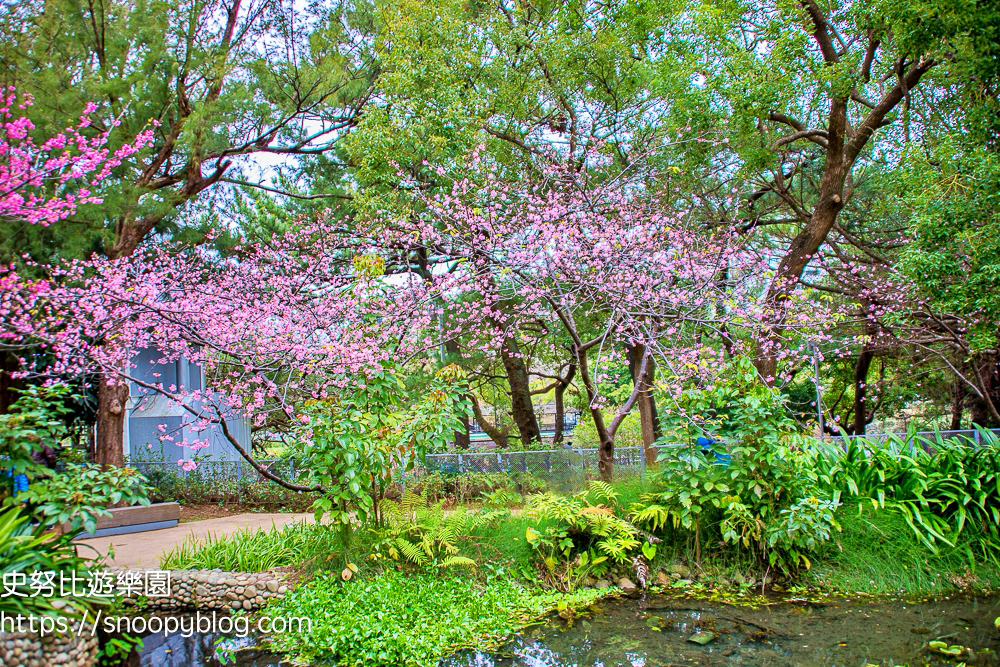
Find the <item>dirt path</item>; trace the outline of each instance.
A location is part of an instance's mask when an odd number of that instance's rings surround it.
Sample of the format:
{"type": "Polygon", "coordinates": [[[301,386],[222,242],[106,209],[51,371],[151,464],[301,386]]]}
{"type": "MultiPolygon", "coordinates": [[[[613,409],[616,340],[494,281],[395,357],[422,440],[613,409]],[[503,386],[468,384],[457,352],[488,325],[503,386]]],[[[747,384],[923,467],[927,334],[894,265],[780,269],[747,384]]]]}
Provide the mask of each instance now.
{"type": "Polygon", "coordinates": [[[232,516],[183,523],[174,528],[122,535],[76,540],[79,556],[86,558],[105,558],[105,562],[109,567],[124,566],[132,568],[141,567],[157,568],[160,563],[160,556],[182,542],[187,537],[192,535],[201,540],[209,535],[218,536],[231,534],[239,530],[269,530],[282,527],[294,522],[314,522],[313,514],[268,514],[246,513],[232,516]],[[108,557],[109,551],[113,552],[113,557],[108,557]]]}

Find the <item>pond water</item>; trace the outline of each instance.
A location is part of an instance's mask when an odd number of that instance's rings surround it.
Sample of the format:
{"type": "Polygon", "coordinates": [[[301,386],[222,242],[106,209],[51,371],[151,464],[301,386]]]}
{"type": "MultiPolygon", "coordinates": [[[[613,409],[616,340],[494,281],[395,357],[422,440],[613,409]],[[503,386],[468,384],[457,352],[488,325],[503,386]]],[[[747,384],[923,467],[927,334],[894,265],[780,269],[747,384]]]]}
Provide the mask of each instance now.
{"type": "MultiPolygon", "coordinates": [[[[651,667],[732,665],[788,667],[861,667],[867,664],[901,665],[905,664],[982,665],[999,667],[1000,633],[993,625],[1000,612],[1000,598],[972,598],[913,604],[901,601],[870,602],[834,600],[818,603],[775,602],[755,609],[651,595],[647,600],[625,599],[604,601],[571,621],[555,617],[546,623],[528,629],[500,651],[491,653],[464,651],[444,661],[441,667],[651,667]],[[944,642],[943,650],[959,654],[946,656],[928,645],[938,641],[944,642]]],[[[215,654],[216,638],[203,635],[185,639],[179,636],[147,638],[142,653],[133,656],[134,667],[213,666],[221,664],[215,654]]],[[[272,655],[246,648],[235,652],[237,667],[276,667],[282,663],[272,655]]],[[[222,642],[232,648],[249,647],[248,643],[222,642]]]]}

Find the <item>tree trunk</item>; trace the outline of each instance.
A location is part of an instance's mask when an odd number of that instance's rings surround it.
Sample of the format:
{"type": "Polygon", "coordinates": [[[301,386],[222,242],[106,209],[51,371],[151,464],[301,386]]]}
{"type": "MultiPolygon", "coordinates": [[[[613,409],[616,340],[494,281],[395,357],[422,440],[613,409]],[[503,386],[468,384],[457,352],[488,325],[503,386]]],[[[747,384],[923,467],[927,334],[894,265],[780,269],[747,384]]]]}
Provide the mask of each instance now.
{"type": "Polygon", "coordinates": [[[501,348],[501,359],[505,369],[509,385],[512,410],[512,417],[518,430],[522,446],[526,446],[533,442],[541,442],[541,431],[534,411],[531,397],[528,371],[517,342],[513,337],[507,336],[501,348]]]}
{"type": "Polygon", "coordinates": [[[875,354],[869,347],[865,346],[861,350],[854,371],[854,423],[852,429],[852,435],[864,435],[869,419],[867,403],[867,379],[870,367],[875,354]]]}
{"type": "Polygon", "coordinates": [[[635,386],[642,385],[639,389],[640,393],[636,401],[639,410],[644,452],[647,466],[652,466],[656,465],[658,452],[653,445],[660,437],[657,411],[652,389],[655,379],[655,370],[656,366],[654,358],[650,355],[643,378],[637,377],[643,357],[646,351],[644,345],[638,344],[627,348],[630,373],[635,386]]]}
{"type": "Polygon", "coordinates": [[[961,430],[961,426],[964,408],[966,388],[962,382],[957,380],[953,383],[951,392],[952,396],[950,430],[961,430]]]}
{"type": "Polygon", "coordinates": [[[555,396],[555,418],[553,444],[557,446],[562,444],[564,437],[564,420],[565,416],[564,401],[564,394],[566,390],[570,385],[576,372],[576,364],[570,364],[566,377],[560,377],[557,385],[554,390],[555,396]]]}
{"type": "MultiPolygon", "coordinates": [[[[850,124],[848,116],[848,96],[831,97],[825,132],[825,158],[815,205],[801,230],[791,241],[767,290],[765,301],[770,312],[764,332],[758,337],[754,364],[765,383],[774,384],[777,380],[777,354],[781,343],[788,298],[801,278],[805,268],[818,251],[836,222],[839,213],[852,194],[845,185],[858,157],[876,131],[888,123],[886,118],[909,93],[916,88],[924,74],[934,67],[937,61],[919,56],[898,79],[897,84],[883,94],[881,99],[860,123],[850,124]]],[[[802,3],[813,25],[813,34],[828,65],[840,69],[842,61],[828,29],[830,24],[816,3],[802,3]]],[[[767,119],[792,125],[783,115],[772,112],[767,119]]],[[[863,72],[862,79],[867,80],[869,72],[863,72]]],[[[877,48],[877,42],[872,42],[869,48],[877,48]]],[[[795,209],[796,216],[801,216],[800,210],[795,209]]]]}
{"type": "Polygon", "coordinates": [[[587,395],[588,405],[598,438],[598,468],[602,481],[609,483],[613,481],[614,457],[614,442],[613,437],[604,421],[603,414],[599,406],[597,388],[590,375],[586,350],[582,350],[578,345],[573,345],[573,352],[587,395]]]}
{"type": "Polygon", "coordinates": [[[9,352],[3,354],[2,364],[4,364],[0,370],[0,414],[8,414],[11,405],[15,403],[20,397],[19,390],[23,390],[26,386],[23,380],[14,378],[14,374],[20,369],[20,363],[17,356],[13,353],[9,352]]]}
{"type": "Polygon", "coordinates": [[[509,449],[509,441],[506,429],[502,430],[498,428],[482,414],[481,408],[475,395],[470,394],[474,415],[477,422],[498,448],[509,449]]]}
{"type": "Polygon", "coordinates": [[[984,363],[980,358],[972,362],[972,374],[976,377],[979,390],[982,392],[983,396],[973,395],[971,402],[971,417],[973,425],[989,428],[996,426],[1000,427],[1000,416],[997,412],[1000,405],[1000,366],[994,358],[987,358],[984,363]]]}
{"type": "Polygon", "coordinates": [[[105,467],[122,467],[124,463],[124,445],[126,409],[129,396],[128,384],[116,384],[108,385],[105,377],[101,376],[98,380],[97,437],[95,463],[105,467]]]}

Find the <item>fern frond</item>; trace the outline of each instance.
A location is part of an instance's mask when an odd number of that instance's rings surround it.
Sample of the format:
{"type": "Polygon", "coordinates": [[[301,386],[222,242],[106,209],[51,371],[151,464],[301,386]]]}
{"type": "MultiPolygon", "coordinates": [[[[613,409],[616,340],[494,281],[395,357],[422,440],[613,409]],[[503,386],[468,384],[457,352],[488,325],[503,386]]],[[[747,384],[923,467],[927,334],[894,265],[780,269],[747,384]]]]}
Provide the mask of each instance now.
{"type": "Polygon", "coordinates": [[[437,565],[441,568],[459,566],[474,567],[476,566],[475,561],[469,558],[461,556],[451,556],[437,565]]]}
{"type": "Polygon", "coordinates": [[[588,496],[593,495],[599,503],[612,505],[616,505],[619,497],[616,491],[611,484],[600,480],[591,480],[588,484],[588,490],[584,495],[588,496]]]}
{"type": "Polygon", "coordinates": [[[635,507],[632,516],[632,520],[636,523],[648,526],[651,530],[656,531],[664,527],[671,518],[672,513],[670,508],[659,504],[652,504],[642,508],[635,507]]]}
{"type": "Polygon", "coordinates": [[[423,551],[421,547],[402,538],[396,538],[395,543],[406,560],[420,566],[428,564],[429,558],[427,554],[423,551]]]}
{"type": "Polygon", "coordinates": [[[605,516],[613,516],[614,512],[609,508],[602,505],[595,506],[584,507],[580,512],[581,515],[588,516],[602,515],[605,516]]]}
{"type": "Polygon", "coordinates": [[[409,491],[404,494],[399,503],[399,508],[402,513],[412,517],[420,510],[426,507],[425,491],[421,490],[419,494],[409,491]]]}

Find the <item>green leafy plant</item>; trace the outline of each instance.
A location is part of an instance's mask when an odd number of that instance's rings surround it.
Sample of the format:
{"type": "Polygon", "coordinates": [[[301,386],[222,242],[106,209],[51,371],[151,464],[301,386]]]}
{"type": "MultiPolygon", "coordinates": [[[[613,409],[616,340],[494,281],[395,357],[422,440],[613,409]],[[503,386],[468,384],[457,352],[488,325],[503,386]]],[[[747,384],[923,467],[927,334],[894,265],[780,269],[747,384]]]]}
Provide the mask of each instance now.
{"type": "Polygon", "coordinates": [[[826,448],[823,461],[826,467],[824,478],[828,487],[877,508],[898,512],[925,546],[935,552],[941,544],[956,546],[962,536],[970,557],[997,555],[1000,550],[1000,443],[992,432],[980,430],[980,445],[974,446],[965,439],[946,439],[939,433],[930,441],[917,439],[913,434],[906,437],[890,436],[884,443],[875,445],[862,438],[849,438],[845,450],[826,448]]]}
{"type": "Polygon", "coordinates": [[[722,542],[750,550],[769,565],[788,571],[811,562],[804,556],[839,528],[832,514],[840,502],[835,493],[823,498],[823,484],[828,482],[798,425],[789,415],[780,392],[759,382],[751,361],[741,358],[722,370],[714,386],[683,391],[680,404],[691,447],[664,449],[660,455],[660,468],[652,477],[655,490],[646,494],[630,508],[633,521],[656,532],[667,527],[693,535],[696,562],[700,564],[705,530],[716,531],[722,542]],[[694,438],[707,433],[715,437],[715,452],[707,455],[694,438]],[[728,443],[727,449],[717,442],[728,443]]]}
{"type": "Polygon", "coordinates": [[[25,475],[30,481],[30,487],[15,494],[10,487],[4,501],[7,505],[29,503],[44,525],[49,527],[67,525],[68,532],[77,533],[83,529],[93,533],[100,517],[110,515],[107,507],[120,503],[149,505],[146,479],[131,468],[104,469],[93,464],[65,463],[59,470],[52,470],[34,461],[32,454],[47,447],[56,452],[64,451],[61,441],[67,436],[67,429],[61,418],[68,411],[65,404],[70,395],[68,388],[59,384],[49,387],[27,389],[12,407],[10,414],[0,415],[0,457],[8,459],[2,464],[11,474],[0,476],[0,483],[10,486],[19,475],[25,475]]]}
{"type": "Polygon", "coordinates": [[[18,500],[30,503],[43,518],[46,525],[68,525],[68,532],[77,533],[82,529],[92,533],[96,531],[98,518],[112,515],[106,506],[120,504],[150,506],[145,478],[132,468],[113,468],[105,470],[100,466],[92,464],[67,464],[61,472],[41,478],[34,483],[28,491],[18,495],[18,500]]]}
{"type": "Polygon", "coordinates": [[[325,561],[333,554],[341,550],[340,538],[330,526],[313,524],[293,523],[278,529],[253,531],[245,529],[227,535],[217,536],[210,535],[203,540],[189,536],[163,556],[160,565],[165,569],[220,569],[225,571],[258,572],[286,566],[300,566],[311,561],[325,561]]]}
{"type": "Polygon", "coordinates": [[[436,471],[407,481],[406,490],[419,494],[424,493],[430,501],[444,500],[449,504],[483,501],[488,494],[506,490],[524,496],[543,492],[547,490],[547,485],[543,480],[521,473],[509,473],[453,472],[436,471]]]}
{"type": "Polygon", "coordinates": [[[407,494],[398,502],[386,499],[381,504],[382,525],[376,532],[379,539],[372,553],[375,560],[383,557],[398,561],[404,561],[417,566],[451,567],[456,566],[475,566],[474,560],[460,554],[460,541],[467,538],[476,529],[496,523],[508,514],[504,511],[490,510],[471,512],[461,508],[446,514],[442,500],[428,506],[424,495],[407,494]]]}
{"type": "Polygon", "coordinates": [[[313,404],[311,444],[298,455],[303,471],[303,481],[322,486],[327,492],[313,502],[317,518],[327,515],[345,527],[345,538],[349,536],[348,525],[354,521],[379,523],[378,507],[392,481],[392,471],[399,468],[408,469],[430,452],[444,450],[469,408],[464,398],[466,391],[462,370],[452,365],[442,369],[435,375],[423,400],[409,406],[405,406],[404,385],[399,373],[392,367],[368,374],[362,381],[352,382],[336,397],[313,404]]]}
{"type": "Polygon", "coordinates": [[[536,495],[530,499],[528,516],[536,521],[536,526],[526,529],[526,539],[535,551],[542,565],[546,582],[558,590],[572,591],[587,575],[603,573],[610,563],[626,563],[632,552],[640,547],[639,531],[632,523],[616,514],[618,494],[610,485],[597,481],[591,481],[588,490],[572,496],[561,496],[550,493],[536,495]]]}
{"type": "Polygon", "coordinates": [[[433,665],[452,653],[463,648],[486,650],[497,648],[523,626],[562,606],[566,609],[586,606],[599,598],[599,591],[583,591],[570,595],[527,588],[500,576],[481,582],[447,572],[400,572],[390,569],[373,577],[344,582],[332,574],[322,574],[272,604],[268,612],[275,616],[311,618],[310,627],[295,629],[269,637],[270,647],[285,654],[296,664],[339,664],[357,666],[433,665]]]}
{"type": "Polygon", "coordinates": [[[0,596],[0,611],[7,616],[74,616],[103,600],[86,594],[65,598],[59,596],[60,575],[69,580],[75,575],[82,582],[84,592],[90,577],[85,568],[87,562],[76,555],[76,549],[68,535],[55,535],[42,525],[31,525],[30,518],[15,506],[0,513],[0,574],[5,587],[11,593],[0,596]],[[55,583],[54,595],[39,595],[31,588],[31,574],[52,573],[55,583]]]}

